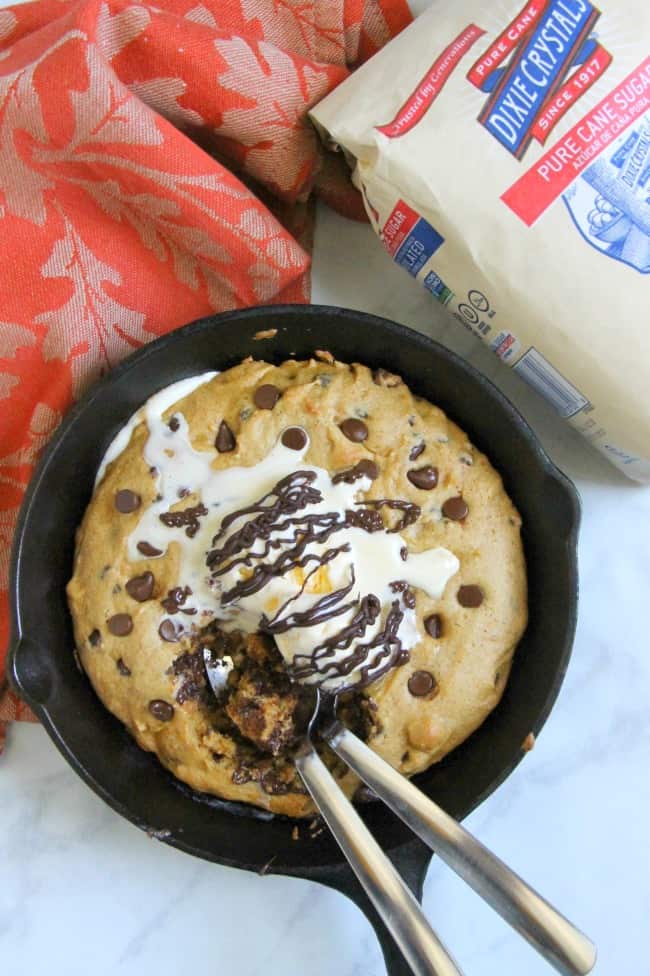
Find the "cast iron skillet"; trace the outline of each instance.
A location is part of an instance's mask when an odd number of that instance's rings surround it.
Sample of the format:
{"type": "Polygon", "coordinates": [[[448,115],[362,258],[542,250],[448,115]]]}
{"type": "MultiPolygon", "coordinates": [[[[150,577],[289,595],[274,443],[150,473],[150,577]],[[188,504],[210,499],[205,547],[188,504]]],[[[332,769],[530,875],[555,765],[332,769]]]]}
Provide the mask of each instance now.
{"type": "MultiPolygon", "coordinates": [[[[87,679],[74,664],[72,631],[64,587],[71,574],[75,530],[89,501],[98,464],[113,435],[149,395],[176,380],[210,369],[226,369],[248,355],[279,362],[288,357],[307,358],[316,349],[327,349],[343,361],[358,361],[402,374],[414,392],[439,404],[491,458],[521,514],[529,578],[530,619],[501,704],[474,735],[445,760],[417,778],[417,784],[455,818],[463,818],[503,781],[522,758],[521,744],[529,732],[539,733],[557,695],[568,663],[575,626],[577,598],[576,547],[580,503],[572,484],[553,466],[522,417],[495,387],[460,358],[427,338],[395,323],[355,311],[319,306],[280,306],[248,309],[203,319],[147,345],[106,376],[70,411],[44,453],[25,498],[15,538],[11,584],[13,625],[10,677],[17,692],[30,705],[69,764],[118,813],[184,851],[228,866],[306,878],[341,890],[361,907],[377,931],[391,976],[405,976],[409,970],[326,830],[313,839],[302,829],[300,842],[291,840],[291,822],[247,807],[201,796],[179,785],[152,755],[140,750],[120,723],[98,701],[87,679]],[[252,341],[259,329],[278,328],[273,340],[252,341]]],[[[431,853],[380,803],[363,807],[364,819],[419,898],[431,853]]]]}

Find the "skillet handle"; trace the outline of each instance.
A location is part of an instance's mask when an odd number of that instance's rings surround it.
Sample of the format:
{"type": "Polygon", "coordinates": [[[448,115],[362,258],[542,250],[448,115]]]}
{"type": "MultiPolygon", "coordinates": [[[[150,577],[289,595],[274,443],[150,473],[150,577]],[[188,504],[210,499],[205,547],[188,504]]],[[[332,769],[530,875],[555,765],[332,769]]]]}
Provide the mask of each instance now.
{"type": "Polygon", "coordinates": [[[458,823],[364,743],[337,721],[325,736],[325,740],[343,761],[429,846],[464,880],[564,976],[586,976],[595,965],[596,951],[592,942],[458,823]]]}
{"type": "MultiPolygon", "coordinates": [[[[361,910],[373,929],[383,954],[387,976],[412,976],[412,971],[389,931],[358,880],[347,863],[320,868],[310,874],[311,879],[327,886],[348,898],[361,910]]],[[[389,856],[397,871],[413,893],[416,899],[421,902],[424,882],[433,853],[414,835],[389,856]]]]}
{"type": "MultiPolygon", "coordinates": [[[[414,976],[462,976],[458,968],[432,930],[417,901],[325,766],[310,743],[294,760],[296,768],[353,870],[408,962],[414,976]]],[[[400,970],[393,970],[390,975],[400,976],[400,970]]]]}

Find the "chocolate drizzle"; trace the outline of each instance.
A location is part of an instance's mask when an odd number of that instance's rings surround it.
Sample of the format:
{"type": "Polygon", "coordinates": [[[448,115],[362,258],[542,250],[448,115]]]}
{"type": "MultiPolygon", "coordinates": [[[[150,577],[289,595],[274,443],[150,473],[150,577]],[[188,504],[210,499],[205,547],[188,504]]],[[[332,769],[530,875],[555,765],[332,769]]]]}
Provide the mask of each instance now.
{"type": "Polygon", "coordinates": [[[269,634],[279,634],[298,627],[309,627],[333,618],[355,607],[355,601],[344,603],[340,602],[353,590],[355,582],[354,571],[349,583],[337,590],[325,595],[318,600],[308,609],[304,611],[290,613],[282,618],[282,613],[286,610],[287,606],[303,594],[307,583],[314,570],[308,575],[298,593],[284,604],[272,620],[263,617],[260,629],[269,634]]]}
{"type": "Polygon", "coordinates": [[[167,526],[176,528],[185,527],[185,533],[189,538],[193,538],[200,528],[199,517],[207,515],[209,510],[201,503],[196,505],[182,510],[163,513],[159,516],[160,520],[167,526]]]}
{"type": "Polygon", "coordinates": [[[192,594],[192,589],[188,586],[182,587],[178,586],[169,590],[166,597],[160,601],[167,613],[171,615],[178,613],[180,611],[187,614],[196,614],[196,608],[182,608],[188,596],[192,594]]]}
{"type": "Polygon", "coordinates": [[[252,566],[254,560],[259,560],[249,578],[240,580],[229,590],[222,593],[221,602],[224,606],[234,601],[256,593],[275,577],[282,576],[297,568],[303,568],[311,562],[322,564],[348,548],[347,544],[328,550],[322,555],[306,552],[309,545],[326,543],[330,536],[347,525],[336,512],[296,515],[308,505],[314,505],[322,499],[321,493],[311,484],[316,478],[315,472],[302,470],[282,478],[258,503],[230,514],[223,520],[220,531],[213,539],[214,546],[234,521],[246,515],[255,515],[229,537],[220,548],[214,548],[208,553],[207,562],[214,578],[224,575],[238,565],[252,566]],[[251,549],[259,540],[264,543],[262,551],[253,553],[251,549]],[[280,550],[279,555],[271,562],[263,562],[275,550],[280,550]],[[270,537],[287,531],[288,536],[270,537]]]}
{"type": "Polygon", "coordinates": [[[421,507],[406,500],[386,499],[361,500],[358,504],[377,509],[384,507],[402,512],[402,516],[398,523],[391,528],[386,528],[386,531],[393,533],[399,532],[410,525],[415,523],[421,514],[421,507]]]}
{"type": "Polygon", "coordinates": [[[376,463],[369,459],[362,459],[351,468],[336,474],[332,477],[332,484],[337,484],[343,482],[348,484],[352,484],[364,477],[374,480],[378,477],[379,469],[376,463]]]}
{"type": "MultiPolygon", "coordinates": [[[[291,669],[292,677],[296,680],[302,680],[327,669],[338,668],[337,663],[325,661],[324,666],[320,666],[322,661],[334,654],[336,650],[346,650],[350,648],[354,640],[362,638],[368,627],[374,624],[381,611],[381,604],[378,598],[373,594],[368,594],[359,601],[357,609],[349,623],[338,632],[319,645],[309,655],[296,655],[291,669]]],[[[334,673],[345,673],[340,670],[334,673]]]]}
{"type": "Polygon", "coordinates": [[[404,605],[410,609],[414,608],[416,603],[415,596],[407,581],[403,580],[397,580],[390,583],[390,588],[392,592],[401,593],[404,605]]]}
{"type": "Polygon", "coordinates": [[[352,510],[346,510],[346,522],[349,527],[357,527],[369,533],[373,533],[379,531],[384,531],[386,527],[379,511],[371,508],[354,511],[352,510]]]}
{"type": "Polygon", "coordinates": [[[320,683],[334,677],[346,677],[359,668],[359,678],[353,681],[351,686],[360,687],[375,681],[389,670],[409,660],[409,654],[402,646],[398,633],[404,614],[398,600],[393,601],[386,617],[383,628],[371,639],[352,648],[352,644],[356,636],[355,621],[362,634],[377,618],[381,610],[380,600],[373,594],[369,594],[360,601],[354,620],[338,633],[331,636],[308,655],[297,655],[289,672],[294,679],[304,681],[319,674],[320,683]],[[350,649],[350,655],[339,661],[326,661],[327,657],[331,656],[338,649],[350,649]]]}
{"type": "MultiPolygon", "coordinates": [[[[355,528],[371,533],[379,531],[395,532],[415,522],[420,514],[420,507],[404,500],[394,499],[365,500],[356,503],[358,509],[342,512],[308,512],[308,508],[322,502],[323,496],[315,485],[317,473],[309,470],[298,470],[280,480],[274,488],[253,504],[231,513],[224,518],[206,559],[214,584],[240,566],[249,571],[221,593],[220,600],[224,607],[257,593],[274,579],[285,576],[295,570],[306,570],[299,590],[281,605],[272,618],[262,614],[259,630],[270,635],[279,635],[298,628],[310,628],[346,614],[349,620],[309,653],[295,655],[289,673],[295,680],[325,681],[352,676],[348,687],[361,686],[375,680],[391,668],[410,659],[397,634],[406,610],[414,607],[414,595],[405,582],[399,580],[391,587],[398,596],[391,603],[382,622],[382,601],[373,593],[353,594],[356,582],[353,566],[348,582],[316,599],[306,610],[291,607],[307,591],[316,573],[342,553],[351,551],[348,541],[325,547],[335,534],[355,528]],[[402,517],[394,528],[387,528],[380,512],[385,507],[399,511],[402,517]],[[350,651],[343,659],[332,660],[337,651],[350,651]],[[377,625],[380,629],[358,644],[377,625]]],[[[338,479],[347,481],[355,472],[354,468],[338,479]]],[[[341,690],[346,683],[337,681],[341,690]]]]}

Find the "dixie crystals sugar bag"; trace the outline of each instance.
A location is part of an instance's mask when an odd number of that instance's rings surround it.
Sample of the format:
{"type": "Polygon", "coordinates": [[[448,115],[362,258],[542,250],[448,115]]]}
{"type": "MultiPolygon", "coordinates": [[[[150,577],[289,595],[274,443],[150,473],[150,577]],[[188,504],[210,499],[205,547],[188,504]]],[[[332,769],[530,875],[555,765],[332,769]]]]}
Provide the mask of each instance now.
{"type": "Polygon", "coordinates": [[[650,0],[601,0],[597,8],[590,0],[434,0],[432,7],[312,110],[312,118],[326,141],[346,152],[372,224],[390,255],[523,378],[551,402],[559,413],[632,479],[650,480],[650,0]]]}

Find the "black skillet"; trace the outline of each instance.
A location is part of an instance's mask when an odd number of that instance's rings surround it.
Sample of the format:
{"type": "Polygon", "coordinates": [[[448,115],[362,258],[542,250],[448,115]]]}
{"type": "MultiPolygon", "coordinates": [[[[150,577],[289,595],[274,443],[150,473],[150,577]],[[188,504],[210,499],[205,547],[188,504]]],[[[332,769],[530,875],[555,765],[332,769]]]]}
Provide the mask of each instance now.
{"type": "MultiPolygon", "coordinates": [[[[447,349],[401,325],[356,311],[320,306],[278,306],[248,309],[203,319],[147,345],[98,382],[67,415],[42,457],[24,501],[14,543],[11,589],[13,632],[9,671],[15,690],[29,704],[71,766],[118,813],[184,851],[228,866],[311,879],[339,890],[361,907],[378,934],[390,976],[405,976],[410,971],[327,831],[313,838],[303,829],[299,843],[291,839],[291,823],[254,809],[199,795],[180,785],[151,755],[139,749],[121,724],[98,701],[87,679],[74,664],[72,631],[64,587],[71,574],[75,530],[89,501],[98,464],[113,435],[150,394],[174,381],[210,369],[224,370],[249,355],[273,361],[309,357],[315,349],[327,349],[342,361],[358,361],[401,374],[414,392],[440,405],[493,461],[523,518],[523,533],[529,576],[529,625],[515,656],[512,672],[500,705],[469,740],[415,782],[455,818],[464,818],[506,778],[523,756],[522,743],[529,732],[538,733],[552,708],[567,667],[575,628],[577,601],[576,545],[580,506],[575,488],[548,459],[530,428],[506,398],[485,378],[447,349]],[[253,341],[258,330],[278,329],[272,340],[253,341]]],[[[366,822],[419,899],[431,852],[380,803],[362,807],[366,822]]]]}

